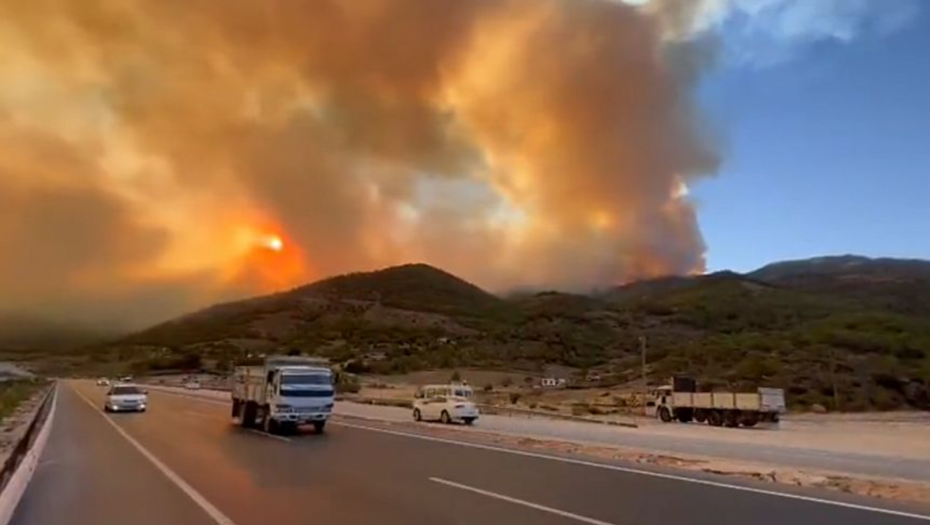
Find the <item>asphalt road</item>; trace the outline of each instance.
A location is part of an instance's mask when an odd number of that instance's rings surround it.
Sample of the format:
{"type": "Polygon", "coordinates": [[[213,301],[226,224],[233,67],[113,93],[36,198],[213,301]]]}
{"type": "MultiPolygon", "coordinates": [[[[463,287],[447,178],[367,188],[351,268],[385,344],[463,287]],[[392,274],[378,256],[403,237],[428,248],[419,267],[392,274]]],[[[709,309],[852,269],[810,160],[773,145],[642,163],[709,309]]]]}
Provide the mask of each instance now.
{"type": "MultiPolygon", "coordinates": [[[[734,485],[732,480],[711,477],[683,478],[671,470],[646,471],[624,464],[599,465],[408,435],[369,425],[334,422],[325,434],[275,438],[231,426],[225,404],[152,392],[149,413],[106,415],[101,411],[103,392],[91,385],[61,386],[52,434],[37,471],[12,521],[17,525],[156,525],[294,525],[312,522],[330,524],[552,524],[641,525],[678,523],[724,525],[765,524],[820,525],[913,524],[930,522],[930,518],[881,512],[874,501],[808,490],[783,496],[759,491],[783,490],[773,485],[734,485]]],[[[883,505],[887,511],[919,512],[883,505]]]]}
{"type": "MultiPolygon", "coordinates": [[[[930,482],[930,461],[906,457],[895,457],[879,454],[865,454],[768,443],[745,443],[708,439],[691,435],[683,427],[679,433],[658,433],[649,427],[635,429],[586,423],[535,418],[484,415],[478,429],[513,435],[574,441],[597,444],[620,445],[626,448],[665,454],[716,458],[810,469],[930,482]]],[[[406,421],[411,419],[410,409],[349,403],[337,403],[336,412],[348,415],[406,421]]],[[[733,429],[705,427],[698,428],[709,433],[734,433],[733,429]]],[[[769,431],[740,429],[740,433],[744,434],[769,431]]],[[[678,430],[674,427],[658,426],[665,431],[678,430]]]]}

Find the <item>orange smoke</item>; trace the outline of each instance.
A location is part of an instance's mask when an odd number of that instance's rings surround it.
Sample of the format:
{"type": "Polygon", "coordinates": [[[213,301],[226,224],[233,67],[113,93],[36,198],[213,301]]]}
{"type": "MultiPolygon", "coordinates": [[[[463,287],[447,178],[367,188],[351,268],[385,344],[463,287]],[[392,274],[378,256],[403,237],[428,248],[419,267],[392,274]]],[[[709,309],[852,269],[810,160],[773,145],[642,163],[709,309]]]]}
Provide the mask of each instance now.
{"type": "MultiPolygon", "coordinates": [[[[0,296],[26,310],[67,316],[77,312],[108,321],[119,315],[127,325],[148,322],[217,300],[283,289],[323,276],[418,260],[434,264],[492,289],[535,286],[581,289],[703,268],[704,248],[693,208],[682,188],[716,167],[714,150],[702,136],[690,90],[704,60],[703,50],[663,40],[664,25],[651,12],[612,0],[307,0],[151,1],[5,0],[0,5],[0,191],[0,296]]],[[[691,2],[663,1],[663,17],[676,10],[691,2]]]]}

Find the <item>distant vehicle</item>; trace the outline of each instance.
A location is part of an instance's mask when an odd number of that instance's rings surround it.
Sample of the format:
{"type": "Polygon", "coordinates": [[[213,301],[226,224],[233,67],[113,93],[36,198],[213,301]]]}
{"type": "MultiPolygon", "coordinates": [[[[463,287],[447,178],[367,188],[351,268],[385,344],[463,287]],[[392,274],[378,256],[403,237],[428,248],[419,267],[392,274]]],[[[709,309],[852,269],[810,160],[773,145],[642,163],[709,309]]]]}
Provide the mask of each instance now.
{"type": "Polygon", "coordinates": [[[413,413],[413,417],[415,421],[432,420],[437,420],[447,424],[455,422],[463,422],[467,425],[473,424],[479,417],[479,412],[473,401],[473,391],[471,387],[461,384],[451,384],[447,385],[429,385],[420,388],[415,397],[413,413]]]}
{"type": "Polygon", "coordinates": [[[300,424],[312,424],[316,433],[322,433],[334,406],[335,394],[333,382],[333,374],[325,359],[290,356],[267,357],[263,366],[249,367],[237,367],[234,372],[232,394],[232,415],[239,418],[241,425],[246,428],[257,426],[269,433],[281,431],[295,431],[300,424]]]}
{"type": "Polygon", "coordinates": [[[131,376],[123,376],[117,380],[121,383],[126,383],[128,384],[133,382],[133,377],[131,376]]]}
{"type": "Polygon", "coordinates": [[[674,378],[670,384],[655,389],[646,400],[646,415],[659,418],[663,422],[679,421],[688,422],[695,420],[702,423],[706,421],[710,426],[752,427],[761,422],[778,423],[780,414],[786,410],[784,390],[776,388],[759,388],[754,392],[697,392],[695,381],[685,378],[674,378]]]}
{"type": "Polygon", "coordinates": [[[194,380],[190,380],[184,383],[184,388],[190,390],[199,390],[201,387],[201,383],[198,381],[194,380]]]}
{"type": "Polygon", "coordinates": [[[98,386],[108,386],[110,385],[110,381],[106,378],[101,378],[97,379],[96,384],[98,386]]]}
{"type": "Polygon", "coordinates": [[[104,409],[107,412],[145,412],[148,406],[147,397],[147,392],[136,385],[128,384],[119,384],[110,387],[105,400],[104,409]]]}

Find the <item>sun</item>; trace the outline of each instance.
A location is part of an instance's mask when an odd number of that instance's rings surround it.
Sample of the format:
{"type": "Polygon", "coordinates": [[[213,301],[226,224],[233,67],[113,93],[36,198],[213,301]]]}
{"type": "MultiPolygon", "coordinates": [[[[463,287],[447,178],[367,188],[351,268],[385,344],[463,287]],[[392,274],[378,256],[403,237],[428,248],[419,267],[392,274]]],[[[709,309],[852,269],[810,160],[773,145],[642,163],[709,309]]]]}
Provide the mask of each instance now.
{"type": "Polygon", "coordinates": [[[264,241],[264,246],[268,249],[275,252],[279,252],[283,251],[284,247],[284,243],[280,236],[274,235],[269,235],[264,241]]]}

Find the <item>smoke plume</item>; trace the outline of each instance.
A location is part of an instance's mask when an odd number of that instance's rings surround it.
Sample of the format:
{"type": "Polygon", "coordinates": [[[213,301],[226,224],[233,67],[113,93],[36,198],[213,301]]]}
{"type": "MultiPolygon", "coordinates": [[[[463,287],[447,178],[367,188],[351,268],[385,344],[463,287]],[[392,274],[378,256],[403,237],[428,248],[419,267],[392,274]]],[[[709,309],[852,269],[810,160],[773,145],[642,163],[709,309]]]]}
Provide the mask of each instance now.
{"type": "Polygon", "coordinates": [[[412,261],[430,262],[496,291],[516,286],[584,289],[653,276],[702,271],[704,247],[686,188],[694,178],[715,170],[715,153],[703,136],[690,93],[707,48],[665,39],[669,17],[688,16],[687,2],[663,2],[661,10],[602,0],[227,0],[1,0],[0,11],[0,309],[136,326],[216,300],[281,289],[328,275],[412,261]]]}

